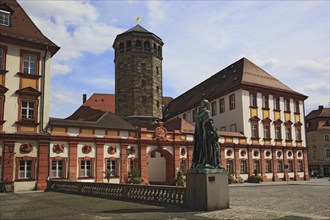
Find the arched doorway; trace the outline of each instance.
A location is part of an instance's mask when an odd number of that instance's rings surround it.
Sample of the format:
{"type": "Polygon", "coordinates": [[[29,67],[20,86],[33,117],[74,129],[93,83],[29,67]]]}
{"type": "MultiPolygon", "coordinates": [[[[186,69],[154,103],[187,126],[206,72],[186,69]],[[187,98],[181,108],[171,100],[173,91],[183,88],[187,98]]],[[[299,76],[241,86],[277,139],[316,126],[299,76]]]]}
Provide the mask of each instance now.
{"type": "Polygon", "coordinates": [[[155,150],[151,152],[150,152],[148,156],[148,179],[150,184],[164,184],[168,185],[173,183],[174,179],[173,172],[174,168],[173,167],[173,157],[170,152],[169,152],[165,150],[155,150]]]}

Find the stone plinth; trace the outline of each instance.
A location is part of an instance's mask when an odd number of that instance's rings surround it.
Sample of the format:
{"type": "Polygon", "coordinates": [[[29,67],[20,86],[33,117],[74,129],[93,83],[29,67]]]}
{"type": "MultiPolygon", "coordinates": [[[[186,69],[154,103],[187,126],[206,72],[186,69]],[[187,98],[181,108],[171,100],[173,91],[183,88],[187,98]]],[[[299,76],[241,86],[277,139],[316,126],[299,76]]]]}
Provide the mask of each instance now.
{"type": "Polygon", "coordinates": [[[198,169],[194,170],[189,170],[187,174],[186,189],[186,206],[191,209],[203,211],[209,211],[225,209],[229,208],[229,196],[228,175],[226,171],[222,169],[198,169]]]}

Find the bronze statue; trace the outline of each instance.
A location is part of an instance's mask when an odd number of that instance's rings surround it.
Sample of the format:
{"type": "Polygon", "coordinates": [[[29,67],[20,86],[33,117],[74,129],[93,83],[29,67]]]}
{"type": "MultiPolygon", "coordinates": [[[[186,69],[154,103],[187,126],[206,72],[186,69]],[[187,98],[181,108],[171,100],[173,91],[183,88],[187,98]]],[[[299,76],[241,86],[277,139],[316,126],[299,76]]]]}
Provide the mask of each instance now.
{"type": "Polygon", "coordinates": [[[218,141],[218,137],[216,129],[214,127],[213,120],[209,108],[209,104],[208,100],[202,100],[200,108],[196,117],[194,144],[192,164],[191,168],[222,168],[220,164],[220,151],[218,141]]]}

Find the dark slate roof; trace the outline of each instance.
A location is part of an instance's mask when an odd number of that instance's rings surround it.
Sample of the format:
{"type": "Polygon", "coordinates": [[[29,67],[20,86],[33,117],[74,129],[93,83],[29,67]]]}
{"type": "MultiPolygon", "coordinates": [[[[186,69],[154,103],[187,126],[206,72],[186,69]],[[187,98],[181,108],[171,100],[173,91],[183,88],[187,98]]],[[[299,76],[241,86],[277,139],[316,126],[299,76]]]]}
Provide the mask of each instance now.
{"type": "Polygon", "coordinates": [[[135,32],[148,33],[153,34],[147,30],[140,25],[138,23],[137,25],[124,32],[123,31],[123,35],[125,33],[135,32]]]}
{"type": "Polygon", "coordinates": [[[188,110],[196,107],[200,105],[201,100],[206,99],[211,100],[220,96],[236,90],[242,87],[249,87],[260,88],[297,95],[305,99],[308,97],[294,91],[274,77],[262,69],[251,62],[247,58],[243,57],[243,58],[230,65],[194,87],[171,101],[164,113],[164,119],[171,118],[188,110]]]}
{"type": "MultiPolygon", "coordinates": [[[[51,118],[50,117],[49,125],[52,126],[56,126],[77,127],[100,128],[103,129],[111,129],[132,130],[136,130],[138,129],[131,124],[115,114],[110,112],[106,112],[100,113],[103,111],[97,110],[99,111],[92,110],[88,107],[90,111],[89,117],[85,117],[84,120],[65,119],[51,118]],[[96,114],[91,114],[94,113],[96,114]]],[[[88,112],[87,108],[86,110],[85,108],[86,113],[88,112]]]]}
{"type": "Polygon", "coordinates": [[[40,47],[45,48],[46,45],[51,52],[52,56],[60,49],[57,45],[50,40],[44,35],[42,33],[26,13],[22,7],[18,4],[16,0],[0,0],[0,7],[3,9],[8,10],[12,12],[10,22],[11,22],[9,28],[8,26],[0,25],[0,41],[14,40],[20,42],[27,42],[31,45],[36,45],[40,47]]]}
{"type": "Polygon", "coordinates": [[[155,33],[150,32],[141,26],[142,25],[137,24],[137,25],[118,35],[117,36],[113,44],[114,46],[115,44],[115,43],[118,38],[118,37],[134,34],[136,34],[134,33],[139,34],[145,36],[152,36],[158,40],[161,45],[163,45],[164,44],[161,38],[154,34],[155,33]]]}
{"type": "Polygon", "coordinates": [[[316,110],[311,111],[305,118],[305,120],[309,120],[317,118],[330,118],[330,108],[325,108],[322,106],[318,106],[320,107],[316,110]]]}

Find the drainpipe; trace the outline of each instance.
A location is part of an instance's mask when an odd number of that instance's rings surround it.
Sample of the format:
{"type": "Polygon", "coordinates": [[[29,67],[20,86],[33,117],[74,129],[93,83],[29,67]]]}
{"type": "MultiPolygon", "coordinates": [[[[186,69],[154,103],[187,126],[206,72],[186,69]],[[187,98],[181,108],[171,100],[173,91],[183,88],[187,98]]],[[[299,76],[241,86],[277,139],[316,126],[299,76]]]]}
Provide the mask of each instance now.
{"type": "Polygon", "coordinates": [[[41,70],[41,89],[40,106],[40,122],[39,131],[40,133],[44,133],[45,132],[44,127],[44,103],[45,105],[44,100],[45,94],[44,96],[45,88],[45,78],[46,58],[48,50],[48,46],[46,46],[43,58],[41,70]]]}

